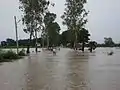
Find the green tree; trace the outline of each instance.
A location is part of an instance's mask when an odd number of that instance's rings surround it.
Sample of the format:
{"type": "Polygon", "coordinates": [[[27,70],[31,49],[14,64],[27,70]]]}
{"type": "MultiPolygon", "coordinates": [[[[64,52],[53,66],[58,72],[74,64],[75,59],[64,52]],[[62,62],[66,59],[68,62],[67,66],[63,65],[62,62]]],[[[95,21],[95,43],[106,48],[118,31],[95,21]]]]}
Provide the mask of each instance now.
{"type": "Polygon", "coordinates": [[[5,41],[1,41],[1,45],[2,47],[7,46],[7,42],[5,41]]]}
{"type": "Polygon", "coordinates": [[[89,44],[89,48],[90,52],[91,52],[96,49],[97,45],[97,42],[93,41],[90,41],[89,44]]]}
{"type": "Polygon", "coordinates": [[[51,23],[48,29],[48,34],[50,42],[50,46],[54,46],[52,45],[57,46],[58,46],[59,40],[59,35],[60,27],[58,23],[56,22],[52,22],[54,23],[51,23]]]}
{"type": "Polygon", "coordinates": [[[63,46],[67,46],[68,43],[70,43],[73,48],[74,40],[74,36],[72,31],[71,30],[67,30],[67,31],[62,32],[61,37],[61,44],[62,42],[63,46]]]}
{"type": "Polygon", "coordinates": [[[113,46],[114,44],[114,42],[112,38],[110,37],[106,38],[108,37],[105,37],[104,40],[105,45],[109,47],[113,46]]]}
{"type": "Polygon", "coordinates": [[[49,38],[48,31],[49,33],[49,28],[52,22],[53,23],[54,22],[56,18],[56,14],[48,12],[48,14],[47,12],[44,18],[45,30],[45,32],[44,32],[46,36],[47,40],[47,49],[49,46],[49,38]]]}
{"type": "Polygon", "coordinates": [[[64,46],[68,45],[66,44],[70,42],[68,40],[69,32],[69,31],[64,31],[63,33],[62,31],[61,38],[61,44],[64,46]]]}
{"type": "Polygon", "coordinates": [[[45,14],[48,10],[48,5],[49,7],[50,2],[45,0],[19,0],[20,2],[20,7],[19,7],[23,12],[23,24],[25,24],[27,29],[23,30],[30,33],[30,38],[28,48],[27,52],[28,51],[29,54],[29,48],[31,39],[35,31],[36,45],[36,53],[37,51],[37,31],[39,31],[40,30],[43,23],[43,18],[45,14]]]}
{"type": "Polygon", "coordinates": [[[85,0],[66,0],[66,5],[65,3],[66,7],[64,13],[64,15],[62,15],[62,19],[64,20],[63,23],[63,25],[66,25],[69,31],[70,29],[74,34],[73,33],[74,37],[74,48],[75,46],[78,41],[78,34],[81,29],[85,27],[85,25],[87,22],[86,15],[87,17],[88,13],[84,8],[84,4],[88,2],[85,0]]]}
{"type": "Polygon", "coordinates": [[[45,31],[47,39],[47,49],[49,45],[52,46],[53,45],[57,45],[57,44],[59,40],[59,35],[60,27],[58,23],[56,21],[55,23],[56,15],[57,14],[51,13],[49,12],[48,14],[47,12],[44,18],[45,27],[45,31]]]}
{"type": "Polygon", "coordinates": [[[8,46],[15,46],[16,42],[15,40],[8,38],[6,40],[8,46]]]}
{"type": "Polygon", "coordinates": [[[81,44],[82,42],[82,50],[84,53],[84,49],[86,42],[87,44],[90,39],[89,38],[90,35],[87,29],[83,28],[79,31],[78,36],[78,40],[81,44]]]}

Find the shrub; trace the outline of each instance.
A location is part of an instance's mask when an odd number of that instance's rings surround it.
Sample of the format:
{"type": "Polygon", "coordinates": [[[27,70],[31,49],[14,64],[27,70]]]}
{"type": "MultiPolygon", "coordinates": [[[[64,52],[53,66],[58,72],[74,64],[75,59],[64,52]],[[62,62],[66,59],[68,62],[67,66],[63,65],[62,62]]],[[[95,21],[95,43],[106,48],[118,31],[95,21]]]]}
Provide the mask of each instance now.
{"type": "Polygon", "coordinates": [[[23,48],[18,54],[20,56],[26,56],[25,51],[23,48]]]}
{"type": "Polygon", "coordinates": [[[0,63],[3,59],[4,51],[0,50],[0,63]]]}
{"type": "Polygon", "coordinates": [[[14,51],[10,50],[8,51],[0,50],[0,62],[10,62],[14,60],[22,58],[19,56],[25,56],[25,53],[24,52],[26,51],[22,50],[18,53],[20,54],[16,54],[14,51]]]}
{"type": "Polygon", "coordinates": [[[0,54],[0,62],[2,62],[3,58],[3,54],[1,52],[0,54]]]}
{"type": "Polygon", "coordinates": [[[19,57],[16,53],[11,50],[8,51],[3,54],[3,59],[18,59],[19,57]]]}

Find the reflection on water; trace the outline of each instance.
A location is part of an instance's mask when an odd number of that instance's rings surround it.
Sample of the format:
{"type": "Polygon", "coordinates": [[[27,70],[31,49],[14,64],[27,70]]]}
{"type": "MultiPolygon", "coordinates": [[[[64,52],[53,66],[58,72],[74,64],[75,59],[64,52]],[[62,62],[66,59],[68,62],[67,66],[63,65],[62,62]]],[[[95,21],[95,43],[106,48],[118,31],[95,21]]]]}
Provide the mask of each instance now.
{"type": "Polygon", "coordinates": [[[73,53],[72,51],[69,55],[73,58],[69,59],[68,58],[68,63],[69,71],[67,76],[68,80],[67,80],[69,84],[68,90],[90,90],[88,86],[88,80],[89,82],[88,77],[88,63],[89,57],[88,53],[84,53],[83,55],[83,53],[75,54],[74,50],[73,53]]]}
{"type": "Polygon", "coordinates": [[[22,60],[17,61],[10,63],[2,63],[0,66],[0,90],[120,90],[120,59],[119,61],[120,55],[120,50],[112,48],[115,54],[112,56],[108,56],[107,54],[110,50],[109,48],[103,49],[105,48],[98,48],[95,52],[91,53],[85,51],[85,53],[77,52],[70,49],[61,49],[61,51],[58,51],[56,56],[53,56],[52,52],[43,52],[36,54],[31,54],[30,56],[26,57],[22,60]]]}

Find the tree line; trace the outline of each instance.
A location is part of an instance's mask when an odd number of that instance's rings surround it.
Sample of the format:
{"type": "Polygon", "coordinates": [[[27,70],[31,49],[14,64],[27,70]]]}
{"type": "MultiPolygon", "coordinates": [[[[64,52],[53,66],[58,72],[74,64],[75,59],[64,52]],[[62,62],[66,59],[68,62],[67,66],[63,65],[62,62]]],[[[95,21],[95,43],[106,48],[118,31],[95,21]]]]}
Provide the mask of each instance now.
{"type": "MultiPolygon", "coordinates": [[[[62,32],[62,34],[59,34],[57,39],[59,39],[55,41],[54,40],[54,45],[58,46],[62,46],[61,45],[65,47],[68,47],[73,48],[74,44],[74,40],[72,41],[71,42],[72,38],[67,34],[71,34],[70,31],[66,31],[62,32]]],[[[104,43],[102,43],[100,44],[94,41],[92,42],[96,43],[97,43],[97,47],[120,47],[120,43],[115,43],[111,37],[105,37],[104,39],[104,43]]],[[[4,48],[7,47],[5,48],[12,47],[16,47],[16,41],[13,39],[8,38],[4,41],[1,41],[1,42],[0,46],[4,48]]],[[[27,47],[29,40],[30,39],[21,39],[17,42],[19,42],[19,46],[22,47],[27,47]]],[[[38,38],[38,41],[39,47],[43,47],[43,38],[38,38]]],[[[31,47],[35,47],[36,41],[36,39],[31,39],[30,47],[31,45],[31,47]]],[[[44,43],[44,47],[47,47],[47,41],[45,38],[44,43]]],[[[85,47],[89,47],[90,45],[88,44],[92,43],[89,41],[89,43],[85,44],[85,47]]],[[[53,42],[50,42],[50,45],[51,47],[53,42]]]]}
{"type": "Polygon", "coordinates": [[[84,48],[86,44],[87,44],[90,39],[89,36],[90,36],[89,31],[85,26],[88,21],[87,20],[87,16],[89,12],[84,7],[84,6],[87,2],[87,0],[66,0],[65,7],[66,5],[66,7],[62,16],[61,17],[63,20],[63,25],[65,25],[67,26],[67,30],[61,34],[60,33],[61,28],[60,27],[58,23],[54,20],[58,17],[57,16],[55,13],[50,12],[49,8],[51,5],[54,9],[55,5],[55,2],[51,2],[48,0],[19,0],[20,4],[19,8],[23,13],[22,18],[23,24],[26,28],[23,29],[25,33],[28,33],[29,35],[28,47],[28,51],[29,53],[29,49],[31,42],[32,38],[35,38],[35,42],[36,50],[37,52],[37,49],[38,37],[37,37],[39,32],[41,33],[42,43],[43,48],[46,41],[47,45],[47,49],[50,46],[57,46],[61,44],[65,45],[66,47],[66,44],[70,43],[70,46],[74,48],[75,49],[77,49],[77,45],[78,43],[82,43],[82,51],[84,51],[84,48]]]}

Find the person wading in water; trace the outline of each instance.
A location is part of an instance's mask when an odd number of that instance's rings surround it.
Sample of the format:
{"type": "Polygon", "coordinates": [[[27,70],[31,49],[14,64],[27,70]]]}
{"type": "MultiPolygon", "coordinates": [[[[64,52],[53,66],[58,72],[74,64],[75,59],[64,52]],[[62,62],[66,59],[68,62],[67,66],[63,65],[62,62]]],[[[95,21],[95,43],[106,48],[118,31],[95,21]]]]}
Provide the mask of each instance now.
{"type": "Polygon", "coordinates": [[[53,55],[56,55],[56,50],[57,49],[53,48],[53,55]]]}

